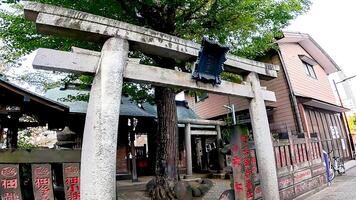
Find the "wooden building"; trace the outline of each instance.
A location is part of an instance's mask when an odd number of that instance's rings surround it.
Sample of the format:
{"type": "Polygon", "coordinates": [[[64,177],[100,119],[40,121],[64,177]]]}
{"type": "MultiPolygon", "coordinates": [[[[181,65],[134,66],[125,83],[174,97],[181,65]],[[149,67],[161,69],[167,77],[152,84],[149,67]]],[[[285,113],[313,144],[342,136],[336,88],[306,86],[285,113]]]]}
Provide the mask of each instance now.
{"type": "MultiPolygon", "coordinates": [[[[56,88],[48,90],[44,96],[39,95],[22,88],[5,80],[0,79],[0,125],[1,137],[8,138],[8,148],[17,148],[17,131],[27,127],[47,126],[52,130],[60,131],[65,127],[69,127],[69,129],[77,134],[75,141],[74,149],[81,149],[87,107],[88,103],[84,101],[75,101],[67,99],[70,96],[88,94],[88,91],[65,88],[56,88]],[[33,121],[27,122],[22,121],[23,116],[30,116],[33,121]]],[[[137,169],[139,175],[153,175],[154,171],[154,164],[153,162],[155,154],[155,134],[157,130],[156,117],[157,113],[155,105],[147,103],[142,104],[141,107],[131,101],[129,97],[123,96],[121,101],[120,112],[117,154],[117,172],[118,178],[131,178],[131,172],[132,168],[131,163],[132,153],[130,147],[131,143],[130,138],[130,132],[132,132],[132,123],[134,119],[138,121],[134,132],[135,142],[135,152],[137,160],[137,169]]],[[[218,163],[216,159],[212,159],[211,156],[217,156],[217,145],[216,140],[217,134],[215,126],[209,125],[192,125],[193,148],[192,153],[194,158],[193,167],[195,172],[201,172],[219,168],[218,163]]],[[[178,123],[179,137],[179,168],[181,174],[186,174],[186,153],[184,139],[184,123],[178,123]]],[[[183,101],[176,101],[178,120],[187,119],[200,119],[188,106],[187,102],[183,101]]]]}
{"type": "MultiPolygon", "coordinates": [[[[330,154],[340,156],[346,159],[350,159],[351,155],[352,145],[350,144],[349,135],[342,113],[349,109],[337,105],[335,97],[332,90],[332,86],[327,78],[329,74],[340,71],[339,67],[321,47],[307,34],[299,33],[285,32],[283,37],[277,40],[278,50],[272,50],[258,60],[282,66],[277,78],[269,81],[261,81],[261,84],[268,89],[275,92],[277,100],[276,102],[267,102],[267,108],[271,132],[275,139],[284,139],[288,130],[292,132],[296,137],[303,138],[320,138],[322,145],[322,149],[328,152],[334,151],[330,154]]],[[[239,122],[249,125],[248,101],[245,99],[212,94],[209,93],[199,97],[188,97],[189,106],[201,117],[205,119],[217,119],[224,118],[230,111],[223,107],[225,105],[235,104],[237,116],[239,122]]]]}
{"type": "Polygon", "coordinates": [[[17,133],[19,129],[48,125],[50,129],[60,128],[62,125],[62,121],[66,116],[69,109],[67,106],[43,97],[13,84],[8,81],[0,78],[0,139],[5,138],[4,134],[6,129],[7,147],[10,148],[17,148],[17,133]]]}

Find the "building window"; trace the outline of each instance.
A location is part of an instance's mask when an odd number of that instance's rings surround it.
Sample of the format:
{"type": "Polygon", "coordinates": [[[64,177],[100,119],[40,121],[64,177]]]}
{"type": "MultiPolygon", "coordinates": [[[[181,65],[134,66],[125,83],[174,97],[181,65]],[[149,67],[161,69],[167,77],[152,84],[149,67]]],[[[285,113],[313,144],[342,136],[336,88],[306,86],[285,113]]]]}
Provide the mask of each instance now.
{"type": "Polygon", "coordinates": [[[315,78],[313,79],[317,79],[316,74],[314,70],[314,67],[311,65],[305,62],[303,62],[303,64],[305,68],[306,74],[310,77],[315,78]]]}
{"type": "Polygon", "coordinates": [[[197,103],[203,101],[209,97],[207,92],[196,92],[195,95],[195,100],[197,103]]]}

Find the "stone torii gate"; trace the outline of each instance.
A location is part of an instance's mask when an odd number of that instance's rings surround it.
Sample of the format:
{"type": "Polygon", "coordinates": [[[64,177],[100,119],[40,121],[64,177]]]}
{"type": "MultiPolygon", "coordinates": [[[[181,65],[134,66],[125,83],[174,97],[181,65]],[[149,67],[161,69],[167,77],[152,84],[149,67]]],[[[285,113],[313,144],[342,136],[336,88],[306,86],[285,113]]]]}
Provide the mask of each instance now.
{"type": "Polygon", "coordinates": [[[34,68],[76,73],[94,74],[95,78],[92,86],[86,118],[82,151],[81,172],[81,198],[87,200],[101,199],[106,200],[116,199],[115,182],[115,175],[117,140],[120,102],[123,79],[130,81],[170,87],[172,86],[190,89],[197,89],[213,93],[244,97],[250,99],[250,111],[262,189],[264,199],[269,200],[279,199],[279,195],[275,161],[266,110],[264,101],[276,101],[275,96],[273,92],[261,88],[259,78],[267,80],[277,77],[278,66],[270,65],[229,55],[225,63],[225,71],[241,74],[245,77],[245,83],[239,84],[223,81],[218,87],[210,84],[199,83],[191,79],[191,74],[162,68],[138,64],[130,61],[128,57],[129,48],[138,50],[144,53],[173,58],[177,60],[194,60],[197,56],[201,46],[193,42],[145,28],[82,12],[49,5],[28,2],[25,6],[25,18],[35,22],[39,33],[83,39],[95,42],[105,41],[101,53],[77,48],[73,48],[71,52],[66,52],[47,49],[39,49],[33,64],[34,68]]]}

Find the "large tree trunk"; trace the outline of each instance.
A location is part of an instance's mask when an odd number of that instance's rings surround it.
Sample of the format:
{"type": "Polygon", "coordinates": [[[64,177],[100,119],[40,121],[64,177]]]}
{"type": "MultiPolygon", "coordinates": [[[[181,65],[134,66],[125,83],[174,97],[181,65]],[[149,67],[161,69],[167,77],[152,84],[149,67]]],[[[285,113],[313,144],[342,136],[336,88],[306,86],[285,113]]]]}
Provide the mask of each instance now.
{"type": "Polygon", "coordinates": [[[155,87],[155,98],[157,106],[158,126],[158,131],[156,145],[157,143],[156,168],[156,176],[154,180],[154,188],[152,192],[152,199],[175,199],[174,187],[177,182],[178,178],[177,168],[178,152],[178,140],[177,121],[177,117],[175,99],[175,93],[173,89],[161,87],[155,87]]]}

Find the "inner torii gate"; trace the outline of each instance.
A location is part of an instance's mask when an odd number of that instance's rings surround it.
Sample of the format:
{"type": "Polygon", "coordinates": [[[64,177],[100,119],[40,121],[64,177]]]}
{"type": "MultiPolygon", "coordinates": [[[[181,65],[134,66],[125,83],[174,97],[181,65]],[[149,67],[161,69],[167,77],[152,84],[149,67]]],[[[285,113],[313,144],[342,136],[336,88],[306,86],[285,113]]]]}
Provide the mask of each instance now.
{"type": "Polygon", "coordinates": [[[76,73],[94,74],[95,78],[92,86],[86,118],[82,151],[81,169],[81,199],[99,199],[107,200],[116,199],[115,182],[115,175],[117,138],[121,92],[123,80],[145,83],[169,87],[173,86],[190,89],[197,89],[213,93],[244,97],[250,99],[250,111],[260,176],[263,198],[267,200],[274,200],[279,199],[279,195],[275,161],[266,110],[264,101],[276,101],[274,93],[260,87],[259,78],[267,80],[277,77],[278,66],[266,64],[229,55],[225,63],[225,71],[236,73],[244,76],[244,84],[239,84],[223,81],[218,87],[210,84],[199,83],[191,79],[191,74],[162,68],[138,64],[130,61],[128,57],[129,48],[150,54],[182,60],[192,60],[196,58],[200,49],[200,45],[193,42],[138,26],[86,13],[54,6],[36,3],[26,3],[25,8],[25,17],[30,20],[35,21],[38,32],[48,34],[83,39],[96,42],[105,41],[101,53],[74,47],[71,52],[66,52],[47,49],[39,49],[33,64],[34,68],[76,73]]]}

